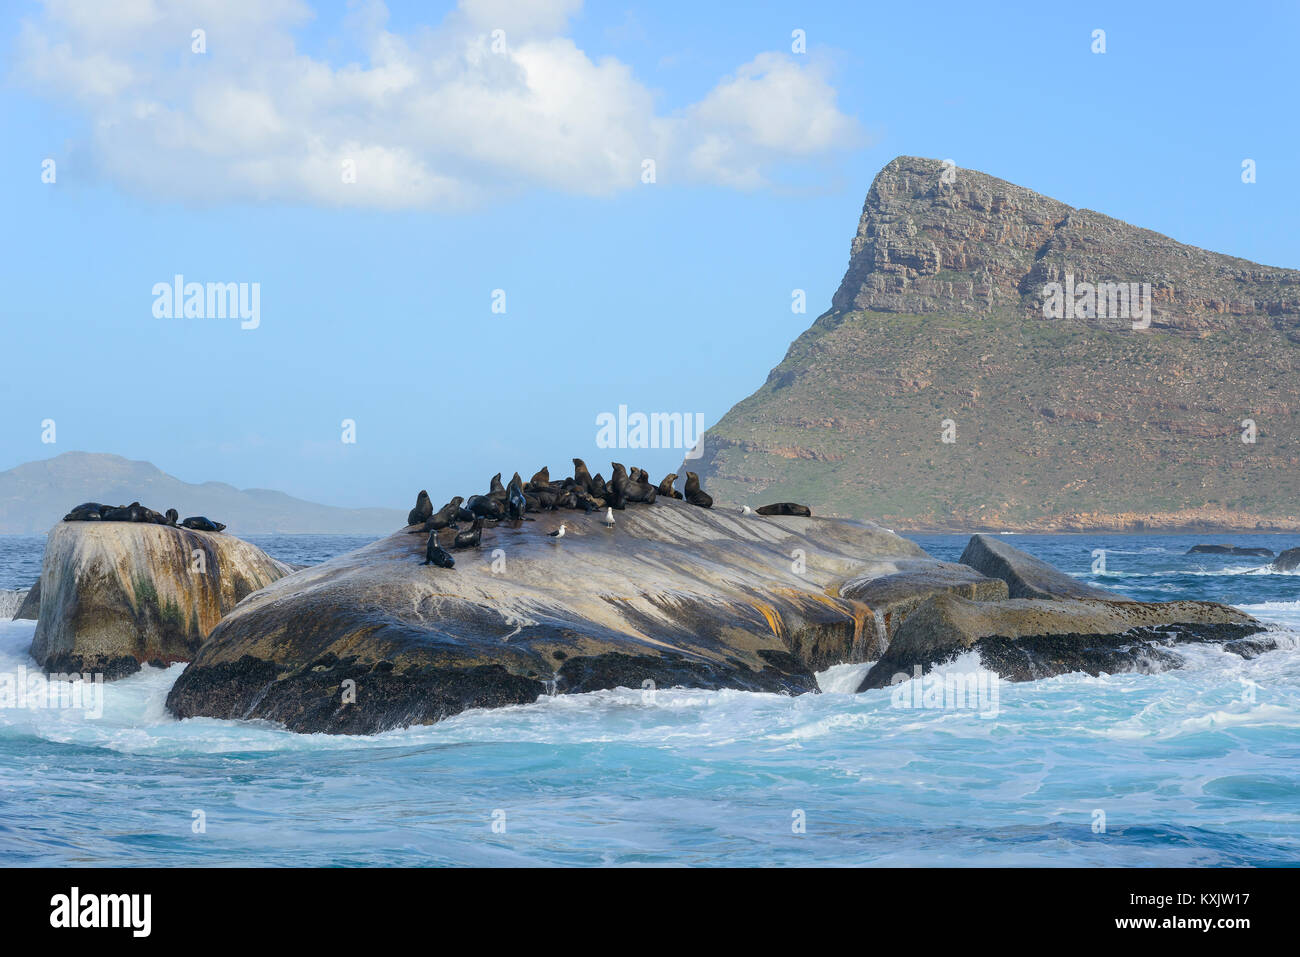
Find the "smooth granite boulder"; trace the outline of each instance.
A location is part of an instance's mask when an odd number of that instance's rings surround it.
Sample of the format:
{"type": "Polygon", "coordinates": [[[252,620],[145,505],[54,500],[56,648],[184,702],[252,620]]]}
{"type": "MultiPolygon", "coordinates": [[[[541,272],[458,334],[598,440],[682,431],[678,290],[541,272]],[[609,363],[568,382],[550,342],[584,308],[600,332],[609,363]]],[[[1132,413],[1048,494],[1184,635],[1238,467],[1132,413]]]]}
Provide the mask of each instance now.
{"type": "Polygon", "coordinates": [[[1011,598],[1071,598],[1128,601],[1124,596],[1080,582],[1050,565],[990,535],[976,534],[969,541],[959,560],[987,576],[1005,581],[1011,598]]]}
{"type": "Polygon", "coordinates": [[[900,675],[908,677],[971,651],[978,651],[981,667],[1016,682],[1078,671],[1096,674],[1176,666],[1179,658],[1167,649],[1173,644],[1194,641],[1217,641],[1248,658],[1274,646],[1270,639],[1251,639],[1264,627],[1247,613],[1217,603],[1198,601],[1155,603],[1085,599],[1011,599],[999,602],[976,602],[948,593],[930,596],[901,623],[885,653],[865,677],[859,690],[886,687],[900,675]]]}
{"type": "Polygon", "coordinates": [[[957,563],[931,562],[902,562],[897,570],[886,574],[879,574],[877,569],[849,580],[840,589],[840,596],[864,602],[872,608],[880,652],[884,650],[893,634],[907,616],[933,594],[947,593],[978,601],[1000,601],[1009,597],[1008,585],[1000,579],[988,577],[967,565],[957,563]]]}
{"type": "Polygon", "coordinates": [[[37,623],[31,654],[47,671],[101,673],[109,680],[134,673],[145,663],[160,665],[190,660],[223,615],[250,594],[289,573],[289,567],[234,536],[152,524],[121,522],[59,522],[49,534],[42,562],[37,623]]]}
{"type": "Polygon", "coordinates": [[[616,527],[604,528],[601,513],[542,512],[519,526],[484,529],[480,548],[456,551],[454,569],[422,565],[427,537],[400,531],[369,546],[282,579],[241,604],[220,623],[168,695],[168,707],[177,717],[265,718],[299,731],[365,733],[438,720],[468,708],[527,703],[547,693],[583,692],[620,686],[726,688],[793,693],[815,690],[814,672],[836,663],[877,657],[870,606],[839,596],[839,585],[869,565],[892,571],[902,563],[938,565],[913,543],[868,523],[807,517],[756,518],[664,498],[616,513],[616,527]],[[549,538],[562,519],[568,525],[564,538],[549,538]]]}

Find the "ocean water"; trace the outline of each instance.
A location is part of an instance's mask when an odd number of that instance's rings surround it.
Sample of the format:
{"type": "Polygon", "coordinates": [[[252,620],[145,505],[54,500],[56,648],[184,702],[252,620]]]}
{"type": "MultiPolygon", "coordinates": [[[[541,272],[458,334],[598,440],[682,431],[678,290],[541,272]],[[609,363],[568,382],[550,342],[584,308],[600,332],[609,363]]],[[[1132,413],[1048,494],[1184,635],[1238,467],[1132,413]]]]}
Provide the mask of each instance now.
{"type": "MultiPolygon", "coordinates": [[[[295,735],[263,723],[170,719],[163,703],[183,664],[104,685],[102,715],[71,708],[0,709],[0,863],[11,865],[540,865],[1296,865],[1300,855],[1300,576],[1270,573],[1263,560],[1183,554],[1200,539],[1281,548],[1300,544],[1300,536],[1013,536],[1006,540],[1088,581],[1143,599],[1205,598],[1231,602],[1270,622],[1283,648],[1248,661],[1206,645],[1179,649],[1185,667],[1151,674],[1076,675],[998,687],[995,707],[917,708],[896,689],[852,694],[865,666],[843,665],[820,676],[824,693],[796,697],[738,692],[622,690],[544,698],[531,705],[465,713],[441,723],[369,737],[295,735]],[[1105,570],[1093,573],[1094,549],[1105,549],[1105,570]]],[[[0,538],[0,590],[26,588],[39,568],[40,539],[0,538]]],[[[364,543],[366,539],[276,536],[258,542],[275,556],[305,565],[364,543]]],[[[36,669],[27,653],[35,623],[0,622],[0,677],[26,678],[36,669]]],[[[966,536],[913,536],[937,558],[957,558],[966,536]]]]}

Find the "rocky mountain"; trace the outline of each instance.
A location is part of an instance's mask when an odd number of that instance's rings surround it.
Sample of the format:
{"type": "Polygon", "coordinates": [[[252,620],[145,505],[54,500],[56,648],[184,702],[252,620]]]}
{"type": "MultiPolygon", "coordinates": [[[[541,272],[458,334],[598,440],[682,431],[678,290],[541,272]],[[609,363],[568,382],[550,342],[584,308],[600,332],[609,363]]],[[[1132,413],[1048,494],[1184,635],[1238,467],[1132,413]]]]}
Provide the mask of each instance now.
{"type": "Polygon", "coordinates": [[[383,534],[405,525],[406,512],[383,508],[349,509],[314,504],[276,491],[261,489],[241,490],[224,483],[189,484],[169,475],[147,462],[133,461],[111,454],[67,452],[46,460],[27,463],[0,473],[0,534],[45,534],[72,506],[90,500],[122,505],[137,500],[159,511],[175,506],[182,516],[206,515],[229,526],[231,534],[298,533],[383,534]]]}
{"type": "Polygon", "coordinates": [[[1093,211],[1075,208],[988,175],[921,158],[899,157],[880,171],[868,193],[843,281],[828,311],[797,339],[764,384],[705,434],[703,459],[691,464],[715,498],[752,504],[794,499],[830,515],[867,517],[901,529],[1300,529],[1300,271],[1269,267],[1192,247],[1093,211]]]}

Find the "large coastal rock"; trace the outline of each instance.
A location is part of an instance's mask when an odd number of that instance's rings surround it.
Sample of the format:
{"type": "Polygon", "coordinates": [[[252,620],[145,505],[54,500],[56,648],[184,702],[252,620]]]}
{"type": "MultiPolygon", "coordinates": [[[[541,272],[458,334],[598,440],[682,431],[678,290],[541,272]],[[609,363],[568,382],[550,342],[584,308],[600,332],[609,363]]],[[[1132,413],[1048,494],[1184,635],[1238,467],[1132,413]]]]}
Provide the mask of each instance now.
{"type": "Polygon", "coordinates": [[[827,310],[793,344],[759,390],[733,407],[702,439],[703,458],[689,465],[719,502],[799,501],[820,515],[869,515],[891,528],[963,530],[1298,530],[1295,467],[1300,458],[1300,272],[1212,253],[973,170],[953,168],[937,159],[898,156],[881,170],[868,191],[842,283],[827,310]],[[1148,283],[1151,325],[1085,309],[1060,319],[1043,315],[1045,288],[1072,280],[1079,296],[1087,284],[1148,283]],[[1248,445],[1240,438],[1256,429],[1268,440],[1248,445]]]}
{"type": "Polygon", "coordinates": [[[886,687],[901,675],[907,678],[971,651],[978,651],[981,667],[1016,682],[1078,671],[1096,674],[1176,666],[1179,660],[1170,647],[1184,641],[1216,641],[1248,658],[1273,647],[1270,640],[1249,637],[1265,629],[1256,620],[1242,611],[1212,602],[1188,601],[1157,603],[1087,599],[1012,599],[1000,602],[979,602],[948,594],[937,594],[921,603],[900,625],[882,657],[867,674],[859,690],[886,687]]]}
{"type": "Polygon", "coordinates": [[[48,534],[39,583],[39,610],[31,655],[47,670],[61,672],[96,672],[111,680],[136,672],[143,663],[162,665],[191,659],[222,616],[250,594],[291,572],[291,568],[233,536],[151,524],[119,522],[60,522],[48,534]]]}
{"type": "Polygon", "coordinates": [[[999,579],[1007,583],[1010,598],[1072,598],[1129,601],[1125,597],[1081,582],[1027,553],[1015,548],[993,536],[976,534],[970,540],[958,561],[990,577],[999,579]]]}
{"type": "Polygon", "coordinates": [[[427,536],[399,532],[359,550],[284,578],[245,601],[221,622],[168,696],[168,708],[179,717],[266,718],[300,731],[367,733],[408,724],[432,722],[467,708],[531,702],[541,695],[627,686],[729,688],[796,693],[815,689],[814,672],[834,663],[875,658],[880,651],[869,605],[838,595],[839,585],[870,566],[879,574],[938,565],[914,544],[872,524],[815,518],[746,516],[664,499],[620,512],[613,530],[602,527],[600,514],[542,513],[520,526],[485,530],[481,549],[458,551],[454,570],[421,565],[427,536]],[[562,540],[547,537],[563,519],[569,528],[562,540]]]}

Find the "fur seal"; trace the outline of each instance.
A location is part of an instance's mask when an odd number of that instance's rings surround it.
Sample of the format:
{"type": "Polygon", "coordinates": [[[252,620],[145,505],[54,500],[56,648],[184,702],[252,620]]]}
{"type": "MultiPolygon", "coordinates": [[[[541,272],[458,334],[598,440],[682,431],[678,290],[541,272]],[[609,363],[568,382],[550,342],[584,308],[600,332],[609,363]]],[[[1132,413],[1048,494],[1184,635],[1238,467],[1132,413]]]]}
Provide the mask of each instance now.
{"type": "Polygon", "coordinates": [[[475,519],[471,529],[459,532],[455,537],[453,543],[453,548],[460,549],[479,546],[484,523],[484,519],[480,517],[475,519]]]}
{"type": "Polygon", "coordinates": [[[525,488],[534,488],[542,486],[549,486],[551,481],[549,474],[549,468],[545,466],[540,470],[534,474],[525,488]]]}
{"type": "Polygon", "coordinates": [[[525,497],[517,479],[512,481],[508,489],[507,516],[512,520],[522,521],[528,509],[528,503],[525,497]]]}
{"type": "Polygon", "coordinates": [[[436,566],[449,569],[454,567],[455,562],[453,557],[441,547],[438,541],[438,531],[434,529],[431,533],[426,547],[425,560],[423,564],[436,566]]]}
{"type": "Polygon", "coordinates": [[[589,492],[596,498],[604,498],[607,494],[607,485],[602,475],[598,472],[595,477],[590,479],[589,492]]]}
{"type": "Polygon", "coordinates": [[[127,506],[110,507],[101,514],[104,521],[137,522],[141,520],[141,504],[137,501],[127,506]]]}
{"type": "Polygon", "coordinates": [[[166,516],[154,510],[141,506],[139,513],[139,521],[152,524],[167,525],[168,521],[166,516]]]}
{"type": "Polygon", "coordinates": [[[474,495],[466,502],[466,506],[472,517],[482,517],[492,519],[502,519],[505,513],[502,502],[490,497],[481,495],[474,495]]]}
{"type": "Polygon", "coordinates": [[[181,522],[181,526],[189,529],[206,531],[211,532],[219,532],[225,529],[226,525],[212,521],[205,517],[201,516],[188,517],[181,522]]]}
{"type": "Polygon", "coordinates": [[[433,513],[433,507],[427,491],[422,489],[418,494],[416,505],[408,514],[408,526],[424,523],[433,513]]]}
{"type": "Polygon", "coordinates": [[[457,517],[460,511],[460,505],[463,500],[459,497],[454,497],[451,501],[444,505],[443,508],[429,516],[424,522],[417,527],[409,530],[409,533],[414,534],[442,529],[448,527],[455,527],[457,517]]]}
{"type": "Polygon", "coordinates": [[[762,506],[755,510],[758,514],[766,516],[792,516],[811,517],[812,513],[810,508],[801,504],[786,502],[782,502],[762,506]]]}
{"type": "Polygon", "coordinates": [[[77,506],[64,516],[63,521],[67,522],[84,521],[101,521],[104,512],[109,510],[108,506],[93,502],[87,502],[77,506]]]}
{"type": "Polygon", "coordinates": [[[684,500],[693,505],[709,509],[713,503],[713,498],[700,489],[698,474],[687,470],[684,491],[684,500]]]}
{"type": "Polygon", "coordinates": [[[593,492],[593,480],[584,461],[579,458],[573,458],[572,460],[574,467],[574,480],[584,488],[587,492],[593,492]]]}
{"type": "Polygon", "coordinates": [[[501,480],[501,473],[498,473],[492,477],[490,484],[490,488],[487,494],[490,498],[503,502],[507,499],[508,494],[501,480]]]}
{"type": "Polygon", "coordinates": [[[165,524],[172,527],[176,527],[179,519],[179,514],[177,510],[173,508],[168,508],[165,514],[166,521],[165,524]]]}
{"type": "Polygon", "coordinates": [[[669,473],[660,483],[657,490],[658,494],[665,497],[676,499],[682,499],[682,494],[675,489],[674,485],[678,477],[677,473],[669,473]]]}

